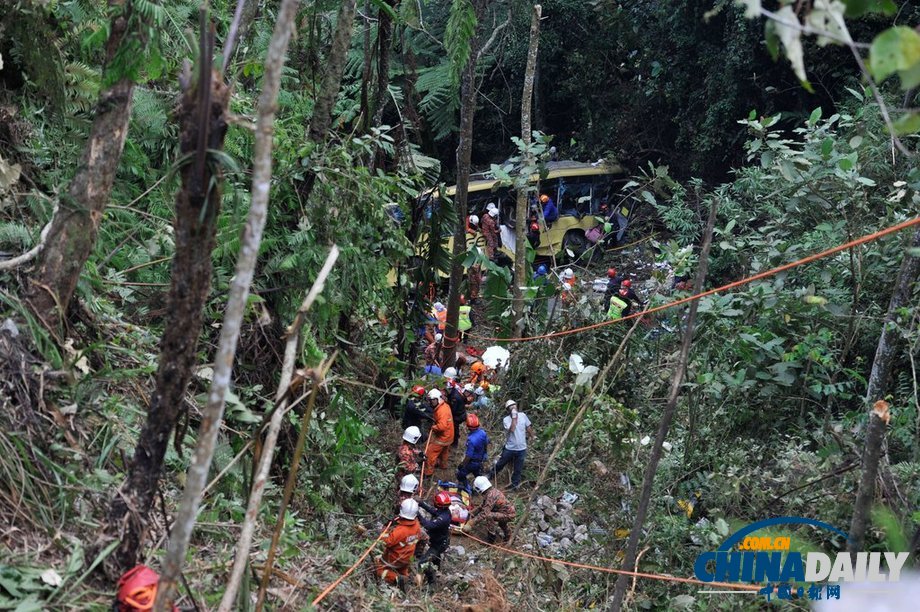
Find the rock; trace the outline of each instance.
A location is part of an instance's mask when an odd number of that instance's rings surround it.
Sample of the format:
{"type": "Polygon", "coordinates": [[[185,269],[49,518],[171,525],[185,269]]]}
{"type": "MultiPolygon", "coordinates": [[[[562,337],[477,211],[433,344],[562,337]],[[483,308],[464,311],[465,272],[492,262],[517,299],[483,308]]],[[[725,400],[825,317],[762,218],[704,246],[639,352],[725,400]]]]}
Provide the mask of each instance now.
{"type": "Polygon", "coordinates": [[[549,506],[544,507],[543,512],[545,516],[550,517],[554,517],[557,515],[557,511],[555,507],[551,502],[549,506]]]}
{"type": "Polygon", "coordinates": [[[572,546],[572,542],[569,538],[565,537],[560,540],[559,544],[560,548],[565,549],[569,548],[572,546]]]}
{"type": "Polygon", "coordinates": [[[587,534],[582,532],[577,532],[574,537],[574,541],[577,543],[581,543],[587,541],[589,538],[587,534]]]}
{"type": "Polygon", "coordinates": [[[573,506],[569,503],[564,501],[560,501],[557,506],[557,509],[561,512],[568,512],[572,510],[573,506]]]}
{"type": "Polygon", "coordinates": [[[15,322],[11,318],[7,318],[0,327],[0,331],[5,331],[9,333],[11,337],[16,337],[19,335],[19,331],[18,327],[15,322]]]}
{"type": "Polygon", "coordinates": [[[546,508],[553,507],[554,505],[552,499],[545,495],[538,497],[536,503],[539,507],[546,508]]]}
{"type": "Polygon", "coordinates": [[[539,533],[537,536],[537,540],[538,544],[542,547],[546,547],[550,545],[554,540],[553,536],[546,533],[539,533]]]}
{"type": "Polygon", "coordinates": [[[576,525],[575,530],[576,534],[580,533],[585,534],[587,534],[588,530],[588,529],[587,525],[581,524],[583,525],[576,525]]]}
{"type": "Polygon", "coordinates": [[[607,467],[599,460],[596,459],[592,461],[591,465],[593,469],[597,475],[603,477],[608,475],[609,471],[607,467]]]}
{"type": "Polygon", "coordinates": [[[550,527],[548,523],[544,520],[540,519],[538,523],[539,529],[542,531],[547,531],[550,527]]]}
{"type": "Polygon", "coordinates": [[[457,545],[458,546],[453,546],[451,547],[451,551],[459,556],[464,556],[466,553],[465,549],[463,546],[457,545]]]}

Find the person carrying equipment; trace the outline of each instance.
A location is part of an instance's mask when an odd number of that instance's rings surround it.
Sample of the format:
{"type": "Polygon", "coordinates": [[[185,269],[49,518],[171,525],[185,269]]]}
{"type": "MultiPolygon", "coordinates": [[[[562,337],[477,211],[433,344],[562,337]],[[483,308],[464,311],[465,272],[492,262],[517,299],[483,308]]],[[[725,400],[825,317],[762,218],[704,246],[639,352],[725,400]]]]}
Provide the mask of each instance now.
{"type": "Polygon", "coordinates": [[[405,589],[409,575],[410,564],[418,545],[426,540],[428,536],[422,531],[418,518],[419,503],[412,499],[408,499],[402,502],[395,526],[388,533],[382,534],[385,548],[383,554],[374,559],[377,576],[389,583],[405,589]]]}
{"type": "Polygon", "coordinates": [[[627,279],[624,279],[621,284],[618,293],[619,298],[626,302],[627,306],[622,311],[622,316],[628,316],[631,312],[633,305],[641,305],[641,301],[631,287],[631,280],[627,279]]]}
{"type": "MultiPolygon", "coordinates": [[[[479,293],[482,281],[482,273],[481,264],[477,262],[468,268],[468,283],[471,303],[476,304],[479,298],[479,293]]],[[[476,215],[471,215],[469,219],[467,231],[474,235],[474,245],[477,250],[482,253],[480,247],[484,242],[484,236],[480,230],[480,218],[476,215]],[[479,236],[475,236],[477,231],[480,232],[479,236]]]]}
{"type": "Polygon", "coordinates": [[[527,447],[527,437],[531,432],[531,423],[526,414],[517,410],[517,405],[515,401],[509,399],[505,405],[509,411],[509,415],[504,417],[503,423],[504,428],[508,433],[507,441],[498,460],[491,471],[491,476],[494,480],[497,474],[509,463],[513,461],[512,484],[512,489],[516,490],[520,487],[524,461],[527,447]]]}
{"type": "Polygon", "coordinates": [[[607,277],[608,279],[604,297],[606,306],[609,308],[609,299],[618,292],[620,288],[620,285],[623,279],[619,276],[616,268],[610,267],[607,272],[607,277]]]}
{"type": "Polygon", "coordinates": [[[424,476],[433,476],[435,467],[442,468],[447,468],[451,444],[454,440],[454,426],[450,407],[444,400],[442,393],[436,389],[432,389],[428,394],[429,405],[433,408],[434,416],[434,424],[431,430],[430,444],[425,462],[424,476]]]}
{"type": "Polygon", "coordinates": [[[409,474],[414,474],[419,471],[421,465],[424,460],[424,452],[416,446],[422,436],[419,428],[415,426],[411,426],[405,429],[403,436],[403,441],[396,453],[397,459],[397,480],[402,481],[403,477],[409,474]]]}
{"type": "Polygon", "coordinates": [[[465,527],[466,531],[472,529],[474,523],[483,525],[489,544],[499,540],[507,543],[511,536],[511,529],[509,523],[517,516],[515,507],[500,490],[493,486],[490,480],[484,476],[479,476],[474,480],[473,489],[475,493],[484,494],[484,498],[481,504],[472,510],[470,518],[465,527]]]}
{"type": "Polygon", "coordinates": [[[485,431],[481,429],[478,416],[474,414],[467,414],[466,424],[469,431],[467,439],[465,455],[457,470],[457,479],[460,485],[466,487],[469,473],[480,477],[483,465],[486,460],[489,440],[485,431]]]}
{"type": "Polygon", "coordinates": [[[452,518],[450,509],[451,497],[446,491],[439,491],[434,497],[432,506],[422,500],[419,505],[432,517],[431,519],[421,518],[421,524],[428,536],[429,547],[419,558],[419,568],[423,571],[428,582],[433,583],[435,576],[435,570],[440,568],[443,553],[447,550],[450,544],[450,529],[452,518]]]}

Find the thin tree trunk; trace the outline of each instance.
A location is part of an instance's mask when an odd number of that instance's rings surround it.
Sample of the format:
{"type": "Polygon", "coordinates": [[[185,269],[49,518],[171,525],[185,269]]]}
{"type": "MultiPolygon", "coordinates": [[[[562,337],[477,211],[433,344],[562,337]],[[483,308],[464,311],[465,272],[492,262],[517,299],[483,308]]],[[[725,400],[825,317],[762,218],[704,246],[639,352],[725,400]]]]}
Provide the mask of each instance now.
{"type": "Polygon", "coordinates": [[[163,568],[154,609],[159,612],[170,609],[177,581],[180,574],[212,460],[222,419],[243,317],[255,268],[266,217],[272,176],[272,138],[281,76],[299,0],[282,0],[266,57],[262,91],[259,99],[254,148],[251,206],[242,234],[240,251],[234,276],[232,281],[214,365],[214,372],[206,406],[203,411],[194,459],[188,471],[179,513],[174,524],[168,552],[163,568]]]}
{"type": "Polygon", "coordinates": [[[369,107],[369,94],[368,90],[370,82],[372,67],[371,30],[370,11],[370,0],[365,0],[363,13],[365,24],[364,22],[363,44],[364,62],[362,74],[362,81],[360,93],[360,103],[359,124],[361,131],[366,132],[369,121],[370,108],[369,107]]]}
{"type": "MultiPolygon", "coordinates": [[[[100,90],[88,139],[84,147],[81,162],[53,219],[34,271],[29,278],[25,293],[32,312],[50,329],[58,329],[65,316],[83,268],[94,247],[99,228],[110,196],[128,130],[134,84],[130,79],[123,78],[100,90]]],[[[126,34],[128,14],[113,17],[106,47],[104,79],[111,78],[112,61],[126,34]]],[[[108,0],[109,7],[122,7],[125,0],[108,0]]]]}
{"type": "Polygon", "coordinates": [[[143,540],[147,513],[152,506],[170,436],[184,407],[186,389],[195,363],[204,307],[210,290],[211,260],[221,199],[219,166],[207,163],[207,150],[222,150],[227,127],[227,112],[230,90],[210,65],[213,54],[213,26],[209,33],[205,14],[201,12],[202,40],[197,84],[191,85],[186,81],[178,115],[180,122],[180,158],[188,158],[181,171],[182,186],[177,195],[174,225],[175,245],[167,303],[170,318],[162,336],[154,390],[126,481],[113,499],[103,539],[120,538],[122,542],[113,557],[115,565],[108,568],[110,575],[116,575],[134,565],[143,540]]]}
{"type": "MultiPolygon", "coordinates": [[[[390,64],[390,53],[393,37],[393,22],[388,11],[382,8],[378,11],[377,61],[377,80],[373,105],[374,115],[369,127],[374,127],[381,124],[384,110],[387,104],[390,64]]],[[[399,0],[385,0],[387,6],[394,10],[398,7],[399,0]]]]}
{"type": "MultiPolygon", "coordinates": [[[[908,251],[904,255],[883,325],[867,386],[865,400],[870,406],[865,445],[862,460],[862,473],[855,502],[847,549],[852,552],[862,551],[871,504],[874,498],[880,461],[888,419],[888,405],[883,400],[896,350],[898,335],[893,325],[899,310],[909,305],[914,283],[920,273],[920,258],[914,256],[908,251]]],[[[911,242],[910,248],[920,248],[920,231],[916,231],[911,242]]]]}
{"type": "MultiPolygon", "coordinates": [[[[517,191],[515,230],[516,240],[512,307],[513,317],[512,336],[516,338],[521,336],[524,326],[523,322],[524,302],[523,288],[526,281],[526,230],[528,202],[528,189],[522,188],[517,191]]],[[[541,5],[534,5],[530,33],[530,39],[524,80],[521,109],[521,120],[522,140],[526,146],[523,166],[529,169],[534,161],[529,151],[532,140],[531,116],[534,86],[534,77],[539,45],[540,21],[542,9],[541,5]]]]}
{"type": "MultiPolygon", "coordinates": [[[[319,145],[324,143],[330,129],[332,120],[332,111],[339,92],[356,12],[356,0],[343,0],[338,13],[336,29],[330,49],[324,65],[325,75],[321,88],[317,94],[307,137],[309,142],[319,145]]],[[[308,169],[298,189],[302,201],[308,201],[315,183],[316,176],[312,170],[308,169]]]]}
{"type": "MultiPolygon", "coordinates": [[[[458,145],[456,151],[457,178],[454,206],[457,219],[454,227],[451,270],[449,280],[449,289],[444,337],[441,351],[443,368],[452,367],[456,361],[456,349],[459,338],[459,327],[460,289],[463,276],[463,258],[467,249],[466,236],[466,224],[468,208],[468,193],[471,164],[473,129],[473,122],[478,91],[475,78],[476,67],[481,51],[476,45],[474,33],[470,43],[470,52],[469,59],[461,74],[460,93],[461,100],[458,145]]],[[[473,6],[477,21],[476,30],[486,7],[485,0],[475,0],[473,6]]]]}
{"type": "MultiPolygon", "coordinates": [[[[695,299],[690,305],[684,334],[678,359],[672,378],[668,400],[663,411],[659,427],[643,477],[643,484],[635,517],[625,551],[621,568],[627,571],[634,571],[638,543],[650,503],[654,480],[662,452],[662,447],[674,417],[681,386],[683,381],[692,343],[699,301],[695,299]]],[[[699,260],[699,267],[694,285],[694,294],[701,292],[708,270],[708,260],[717,208],[717,201],[713,200],[711,207],[699,260]]],[[[621,609],[628,583],[628,577],[622,573],[617,580],[610,609],[617,612],[621,609]]]]}
{"type": "Polygon", "coordinates": [[[290,402],[295,401],[290,392],[290,388],[299,347],[300,333],[308,312],[316,298],[323,289],[326,280],[339,254],[338,248],[334,244],[325,262],[293,321],[286,331],[286,341],[283,365],[280,380],[275,397],[276,406],[273,413],[251,489],[245,518],[236,548],[234,564],[217,612],[230,612],[236,605],[237,593],[248,562],[252,537],[256,526],[263,493],[267,481],[282,420],[290,402]]]}

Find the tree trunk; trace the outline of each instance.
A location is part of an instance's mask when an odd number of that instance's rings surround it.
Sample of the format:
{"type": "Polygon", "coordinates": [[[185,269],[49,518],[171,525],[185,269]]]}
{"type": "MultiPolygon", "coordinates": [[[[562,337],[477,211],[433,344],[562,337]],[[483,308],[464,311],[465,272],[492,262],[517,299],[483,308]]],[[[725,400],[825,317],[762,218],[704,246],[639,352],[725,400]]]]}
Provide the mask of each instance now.
{"type": "Polygon", "coordinates": [[[175,524],[163,570],[156,602],[156,611],[171,609],[170,604],[186,553],[211,464],[222,419],[243,317],[255,268],[266,217],[271,184],[273,123],[275,118],[281,76],[299,0],[283,0],[279,12],[266,57],[262,91],[259,100],[253,159],[252,190],[250,210],[242,232],[240,252],[230,289],[214,365],[214,372],[206,406],[203,410],[194,459],[188,471],[180,509],[175,524]]]}
{"type": "MultiPolygon", "coordinates": [[[[57,329],[63,320],[85,263],[92,252],[121,158],[129,123],[134,82],[123,78],[100,91],[88,140],[84,148],[81,162],[53,219],[44,246],[26,287],[26,297],[32,311],[49,329],[57,329]]],[[[119,15],[113,18],[106,48],[104,78],[110,78],[111,63],[127,32],[127,15],[119,15]]],[[[109,6],[122,6],[125,0],[109,0],[109,6]]]]}
{"type": "MultiPolygon", "coordinates": [[[[356,9],[356,0],[343,0],[338,13],[336,29],[325,65],[325,75],[321,88],[317,93],[307,137],[308,141],[318,146],[324,143],[330,129],[332,120],[332,111],[339,91],[352,32],[356,9]]],[[[315,183],[316,176],[312,170],[308,169],[298,189],[303,203],[308,201],[315,183]]]]}
{"type": "MultiPolygon", "coordinates": [[[[650,503],[654,480],[662,453],[662,447],[673,419],[692,344],[699,300],[694,300],[690,305],[679,357],[673,374],[668,399],[662,414],[660,425],[643,476],[643,484],[635,517],[627,544],[621,569],[633,572],[639,540],[650,503]]],[[[699,267],[694,285],[694,295],[701,292],[708,270],[708,260],[717,208],[717,201],[712,202],[699,260],[699,267]]],[[[618,576],[610,610],[618,612],[621,608],[627,587],[628,578],[624,573],[618,576]]]]}
{"type": "MultiPolygon", "coordinates": [[[[458,145],[456,151],[457,180],[454,207],[457,218],[453,234],[452,258],[444,336],[441,352],[443,368],[452,367],[456,361],[456,349],[459,338],[459,328],[460,289],[464,270],[463,265],[464,255],[467,249],[466,238],[466,224],[468,208],[468,192],[471,167],[473,124],[478,90],[475,81],[475,73],[480,53],[475,41],[475,32],[470,43],[469,59],[461,74],[460,94],[461,100],[458,145]]],[[[485,0],[475,0],[473,4],[477,22],[481,21],[486,5],[485,0]]]]}
{"type": "MultiPolygon", "coordinates": [[[[393,24],[389,11],[381,8],[378,13],[377,60],[377,80],[374,99],[372,107],[374,111],[373,120],[367,127],[373,127],[381,124],[384,110],[387,104],[390,63],[390,53],[393,37],[393,24]]],[[[395,11],[399,4],[399,0],[385,0],[386,5],[395,11]]]]}
{"type": "MultiPolygon", "coordinates": [[[[867,386],[865,400],[870,406],[865,446],[862,459],[862,473],[855,502],[848,546],[849,552],[860,552],[863,547],[868,518],[875,492],[880,460],[888,418],[887,404],[883,400],[895,355],[898,335],[892,326],[899,310],[909,305],[914,283],[920,273],[920,258],[905,252],[883,325],[867,386]]],[[[920,248],[920,231],[916,231],[911,242],[910,248],[920,248]]]]}
{"type": "MultiPolygon", "coordinates": [[[[514,267],[513,298],[512,308],[513,316],[512,337],[520,337],[523,331],[523,321],[524,301],[523,288],[526,282],[526,230],[528,202],[528,189],[522,188],[517,191],[515,230],[516,244],[514,267]]],[[[531,115],[534,85],[534,77],[539,45],[540,21],[542,9],[541,5],[534,5],[530,33],[530,40],[523,89],[521,109],[521,120],[522,140],[526,146],[523,166],[528,169],[532,164],[532,156],[529,151],[531,143],[531,115]]]]}
{"type": "Polygon", "coordinates": [[[211,260],[221,199],[219,166],[207,163],[207,150],[222,150],[227,127],[226,115],[231,92],[211,66],[214,38],[203,28],[202,37],[211,39],[204,44],[197,85],[185,85],[178,114],[180,125],[180,158],[191,158],[181,169],[182,187],[177,195],[174,225],[175,245],[167,307],[170,318],[162,335],[155,389],[126,480],[112,502],[102,541],[120,538],[121,544],[113,556],[108,573],[115,576],[135,564],[143,540],[147,514],[153,503],[169,439],[184,405],[186,390],[195,361],[204,308],[210,290],[211,260]]]}

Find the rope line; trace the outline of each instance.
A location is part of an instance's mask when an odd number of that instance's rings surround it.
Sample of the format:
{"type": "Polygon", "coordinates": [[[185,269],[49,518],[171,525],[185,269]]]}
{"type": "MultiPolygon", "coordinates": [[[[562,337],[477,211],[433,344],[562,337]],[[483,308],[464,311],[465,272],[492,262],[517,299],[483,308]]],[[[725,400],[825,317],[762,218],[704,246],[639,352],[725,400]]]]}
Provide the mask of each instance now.
{"type": "Polygon", "coordinates": [[[361,564],[372,551],[393,523],[395,521],[391,520],[371,544],[350,568],[349,568],[337,579],[323,590],[313,601],[311,605],[315,606],[325,598],[361,564]]]}
{"type": "Polygon", "coordinates": [[[480,539],[467,532],[461,532],[467,537],[486,546],[514,555],[552,563],[556,563],[572,567],[614,574],[618,574],[640,578],[645,578],[663,581],[675,582],[700,585],[710,587],[719,587],[745,591],[759,591],[762,587],[755,585],[748,585],[737,583],[707,582],[693,578],[686,578],[659,574],[621,570],[579,563],[537,555],[493,544],[480,539]]]}
{"type": "Polygon", "coordinates": [[[535,336],[515,338],[504,338],[480,336],[467,332],[468,337],[483,341],[512,342],[523,342],[571,335],[607,326],[681,305],[712,295],[770,277],[790,269],[804,265],[900,231],[920,224],[920,216],[867,235],[820,252],[754,275],[743,278],[725,285],[616,319],[609,320],[586,326],[535,336]]]}

